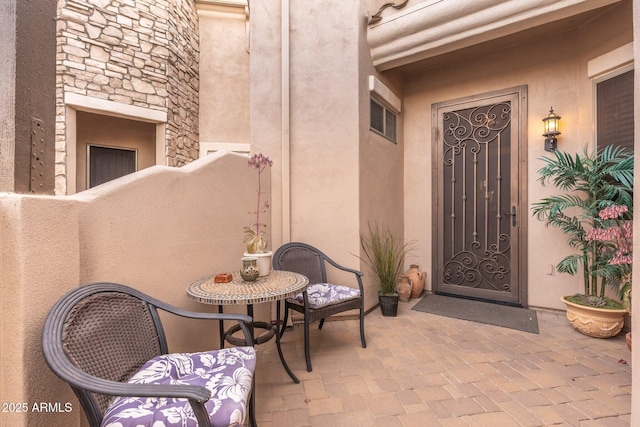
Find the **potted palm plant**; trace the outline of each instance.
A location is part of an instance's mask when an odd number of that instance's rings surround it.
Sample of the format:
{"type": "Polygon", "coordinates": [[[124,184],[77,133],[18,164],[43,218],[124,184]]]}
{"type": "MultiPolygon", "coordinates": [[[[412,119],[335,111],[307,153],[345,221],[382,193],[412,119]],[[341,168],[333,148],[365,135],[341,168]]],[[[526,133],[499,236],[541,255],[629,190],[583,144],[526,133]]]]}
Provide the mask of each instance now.
{"type": "Polygon", "coordinates": [[[406,254],[410,251],[412,243],[406,243],[403,239],[396,236],[387,229],[381,229],[379,225],[373,225],[369,224],[367,233],[359,237],[364,257],[360,257],[373,272],[377,280],[379,295],[379,302],[383,316],[396,317],[399,297],[395,286],[403,272],[406,254]]]}
{"type": "Polygon", "coordinates": [[[590,230],[603,228],[604,224],[598,215],[600,211],[611,205],[625,206],[630,213],[632,208],[633,174],[633,155],[620,147],[606,146],[601,150],[589,152],[585,147],[582,153],[573,155],[559,151],[554,151],[554,156],[541,158],[546,163],[538,172],[541,185],[551,184],[564,192],[559,195],[547,197],[532,205],[533,214],[548,226],[556,227],[568,236],[568,245],[577,251],[561,260],[557,265],[557,270],[572,275],[582,273],[584,281],[584,293],[563,297],[567,310],[567,317],[575,328],[585,334],[596,337],[608,337],[616,335],[622,328],[626,311],[620,302],[605,296],[605,288],[621,283],[625,268],[610,262],[613,256],[610,242],[588,236],[590,230]],[[597,320],[610,316],[611,320],[601,322],[597,320]]]}

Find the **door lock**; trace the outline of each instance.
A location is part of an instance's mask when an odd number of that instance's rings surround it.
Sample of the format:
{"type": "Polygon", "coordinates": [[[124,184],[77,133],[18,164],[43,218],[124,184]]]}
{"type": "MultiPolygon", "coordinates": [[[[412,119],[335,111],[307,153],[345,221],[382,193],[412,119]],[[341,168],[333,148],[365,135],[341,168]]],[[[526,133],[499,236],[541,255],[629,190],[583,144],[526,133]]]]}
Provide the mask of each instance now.
{"type": "Polygon", "coordinates": [[[504,214],[506,216],[511,216],[512,224],[513,227],[517,226],[516,225],[516,206],[512,206],[511,211],[504,214]]]}

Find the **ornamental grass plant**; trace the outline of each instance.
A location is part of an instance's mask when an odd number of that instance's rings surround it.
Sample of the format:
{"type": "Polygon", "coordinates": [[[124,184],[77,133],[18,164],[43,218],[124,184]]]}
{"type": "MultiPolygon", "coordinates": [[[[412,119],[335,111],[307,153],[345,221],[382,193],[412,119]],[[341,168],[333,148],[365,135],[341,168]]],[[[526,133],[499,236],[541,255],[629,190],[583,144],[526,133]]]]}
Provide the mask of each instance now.
{"type": "Polygon", "coordinates": [[[359,258],[372,270],[378,281],[379,289],[381,295],[389,295],[396,294],[396,284],[404,270],[405,258],[413,246],[413,242],[405,242],[402,238],[398,237],[385,228],[381,228],[377,223],[373,225],[369,223],[367,233],[360,235],[360,241],[364,256],[359,258]]]}

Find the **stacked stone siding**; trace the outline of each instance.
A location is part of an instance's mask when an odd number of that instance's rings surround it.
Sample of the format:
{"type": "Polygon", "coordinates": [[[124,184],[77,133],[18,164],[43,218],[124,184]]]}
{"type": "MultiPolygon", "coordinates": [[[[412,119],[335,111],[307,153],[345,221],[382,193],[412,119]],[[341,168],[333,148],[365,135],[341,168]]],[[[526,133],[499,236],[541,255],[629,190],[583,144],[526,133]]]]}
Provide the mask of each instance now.
{"type": "Polygon", "coordinates": [[[57,50],[57,101],[56,150],[56,194],[66,194],[66,124],[64,97],[66,92],[167,112],[165,157],[167,166],[182,166],[198,157],[198,129],[199,49],[198,20],[194,0],[58,0],[57,50]]]}

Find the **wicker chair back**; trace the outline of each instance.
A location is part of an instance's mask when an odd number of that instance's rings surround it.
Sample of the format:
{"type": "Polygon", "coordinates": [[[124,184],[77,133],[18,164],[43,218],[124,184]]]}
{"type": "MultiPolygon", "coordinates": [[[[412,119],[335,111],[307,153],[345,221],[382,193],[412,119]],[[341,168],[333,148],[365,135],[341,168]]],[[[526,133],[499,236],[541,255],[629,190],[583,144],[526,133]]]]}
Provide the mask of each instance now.
{"type": "MultiPolygon", "coordinates": [[[[100,427],[106,416],[116,419],[125,419],[145,426],[150,419],[155,425],[168,420],[169,415],[154,407],[148,411],[130,410],[137,405],[146,405],[163,398],[167,406],[180,409],[182,423],[191,423],[196,419],[198,426],[235,425],[239,416],[256,426],[254,392],[255,353],[253,337],[249,330],[253,318],[246,315],[196,312],[173,306],[125,285],[104,282],[80,286],[69,291],[53,305],[45,321],[42,336],[42,347],[44,358],[53,372],[70,385],[78,397],[91,427],[100,427]],[[221,398],[212,403],[212,394],[218,393],[217,384],[203,380],[208,372],[191,380],[172,381],[175,369],[167,369],[158,377],[142,368],[158,360],[170,361],[178,355],[162,356],[168,353],[167,342],[158,310],[184,318],[208,320],[218,324],[224,321],[234,322],[241,329],[247,345],[236,350],[247,357],[233,359],[231,349],[213,350],[205,353],[215,359],[223,353],[224,361],[208,367],[223,375],[235,378],[236,371],[241,370],[245,386],[250,375],[251,387],[240,387],[241,396],[231,393],[232,397],[221,398]],[[139,376],[138,381],[127,382],[135,375],[139,376]],[[188,408],[183,404],[186,398],[188,408]]],[[[188,352],[177,358],[192,357],[188,352]]]]}
{"type": "MultiPolygon", "coordinates": [[[[126,382],[148,360],[163,353],[161,342],[164,338],[163,332],[157,328],[148,305],[139,299],[127,294],[115,292],[104,292],[88,296],[77,303],[69,313],[63,325],[62,334],[63,348],[70,361],[83,371],[101,378],[119,382],[126,382]]],[[[113,396],[91,393],[87,393],[86,398],[92,399],[103,416],[113,396]]]]}
{"type": "Polygon", "coordinates": [[[326,274],[326,269],[323,254],[313,248],[305,246],[298,245],[294,246],[285,247],[280,251],[276,253],[277,258],[274,258],[274,268],[278,270],[283,270],[295,272],[306,276],[309,280],[309,284],[326,283],[327,279],[326,274]]]}

